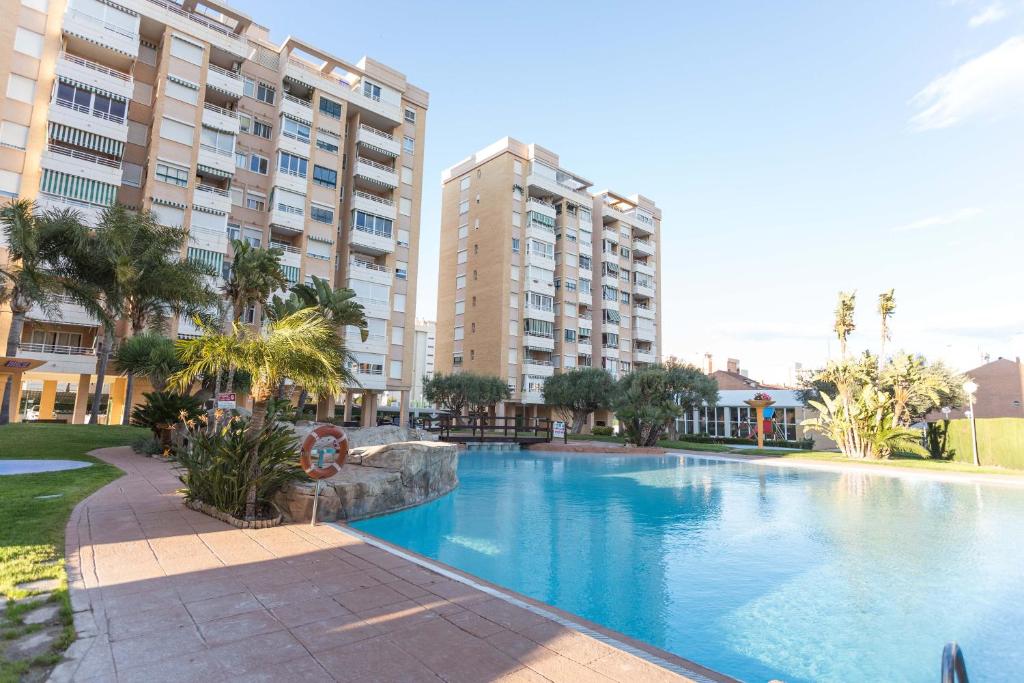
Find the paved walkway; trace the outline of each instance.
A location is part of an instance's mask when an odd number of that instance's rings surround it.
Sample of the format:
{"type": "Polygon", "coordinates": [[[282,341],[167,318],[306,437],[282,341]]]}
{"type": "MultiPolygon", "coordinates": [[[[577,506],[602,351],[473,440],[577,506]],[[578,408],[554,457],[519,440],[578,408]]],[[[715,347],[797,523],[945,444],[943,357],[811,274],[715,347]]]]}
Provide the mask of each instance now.
{"type": "Polygon", "coordinates": [[[102,449],[95,454],[128,473],[78,505],[69,522],[67,541],[68,575],[79,638],[68,651],[68,660],[56,668],[51,680],[100,681],[224,680],[383,681],[680,681],[689,680],[529,611],[428,570],[329,526],[292,525],[257,531],[240,530],[184,507],[175,490],[181,485],[168,463],[135,455],[128,448],[102,449]]]}

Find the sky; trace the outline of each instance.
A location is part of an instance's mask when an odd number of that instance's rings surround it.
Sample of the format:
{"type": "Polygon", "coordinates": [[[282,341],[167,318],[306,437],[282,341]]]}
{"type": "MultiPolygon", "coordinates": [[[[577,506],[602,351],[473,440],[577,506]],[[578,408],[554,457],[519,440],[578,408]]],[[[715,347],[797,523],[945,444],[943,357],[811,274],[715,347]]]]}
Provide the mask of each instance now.
{"type": "Polygon", "coordinates": [[[699,364],[711,352],[716,369],[735,357],[752,377],[771,382],[793,382],[795,364],[814,369],[839,352],[830,328],[838,290],[856,290],[858,305],[851,349],[878,348],[877,294],[894,287],[897,303],[890,348],[904,348],[967,370],[990,358],[1024,355],[1024,0],[908,0],[876,2],[567,2],[469,3],[394,0],[385,6],[317,1],[298,4],[252,0],[231,3],[271,28],[275,43],[292,33],[354,63],[364,54],[396,68],[429,93],[417,313],[426,319],[435,316],[441,171],[506,135],[559,153],[562,166],[620,194],[642,193],[663,209],[661,264],[663,353],[699,364]]]}

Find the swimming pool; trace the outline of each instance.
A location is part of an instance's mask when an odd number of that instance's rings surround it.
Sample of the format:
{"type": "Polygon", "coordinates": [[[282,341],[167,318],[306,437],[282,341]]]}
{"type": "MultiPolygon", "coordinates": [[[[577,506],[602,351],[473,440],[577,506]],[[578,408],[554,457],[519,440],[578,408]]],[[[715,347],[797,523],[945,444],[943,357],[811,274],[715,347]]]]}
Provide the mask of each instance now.
{"type": "Polygon", "coordinates": [[[603,456],[533,452],[507,454],[467,451],[459,457],[460,488],[431,504],[352,524],[356,528],[722,672],[749,681],[936,681],[943,644],[955,639],[963,646],[972,680],[1022,680],[1024,666],[1024,489],[850,472],[838,473],[683,456],[603,456]]]}

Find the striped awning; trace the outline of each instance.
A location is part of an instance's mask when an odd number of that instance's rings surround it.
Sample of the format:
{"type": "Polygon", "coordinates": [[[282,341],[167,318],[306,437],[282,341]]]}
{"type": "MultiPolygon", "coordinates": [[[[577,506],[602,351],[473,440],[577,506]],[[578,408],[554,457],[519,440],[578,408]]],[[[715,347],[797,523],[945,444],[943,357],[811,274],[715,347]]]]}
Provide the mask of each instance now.
{"type": "Polygon", "coordinates": [[[361,146],[365,147],[383,155],[388,156],[392,158],[397,158],[398,154],[390,150],[385,149],[369,143],[360,139],[357,143],[361,146]]]}
{"type": "Polygon", "coordinates": [[[74,199],[96,205],[109,206],[113,204],[116,196],[117,186],[44,168],[42,174],[40,185],[41,192],[74,199]]]}
{"type": "Polygon", "coordinates": [[[189,260],[209,267],[220,273],[222,269],[225,254],[196,247],[189,247],[187,254],[189,260]]]}
{"type": "Polygon", "coordinates": [[[281,269],[288,282],[293,284],[297,283],[299,279],[300,271],[298,267],[286,265],[282,265],[281,269]]]}
{"type": "Polygon", "coordinates": [[[197,164],[197,170],[205,174],[228,178],[228,177],[232,177],[232,173],[223,171],[223,170],[201,164],[197,164]]]}
{"type": "Polygon", "coordinates": [[[197,211],[214,215],[221,216],[227,215],[226,212],[206,207],[193,204],[192,207],[193,211],[197,211]]]}
{"type": "Polygon", "coordinates": [[[63,30],[67,33],[87,42],[118,53],[129,56],[137,59],[137,55],[128,52],[117,47],[115,43],[102,42],[82,33],[74,32],[73,25],[65,24],[63,30]]]}
{"type": "Polygon", "coordinates": [[[313,125],[311,120],[308,120],[290,113],[288,114],[282,114],[282,118],[287,118],[292,120],[303,124],[312,128],[313,125]]]}
{"type": "Polygon", "coordinates": [[[183,209],[187,209],[187,204],[159,197],[151,197],[152,202],[155,204],[167,206],[175,208],[183,209]]]}
{"type": "Polygon", "coordinates": [[[356,174],[361,178],[371,183],[384,187],[393,189],[396,186],[388,182],[383,181],[379,179],[366,175],[357,172],[356,174]]]}
{"type": "Polygon", "coordinates": [[[326,237],[315,235],[308,235],[308,239],[312,241],[321,242],[327,244],[334,244],[334,240],[326,237]]]}
{"type": "Polygon", "coordinates": [[[199,86],[198,84],[178,76],[169,73],[167,76],[168,80],[179,84],[190,89],[199,90],[199,86]]]}
{"type": "Polygon", "coordinates": [[[118,157],[122,157],[124,143],[116,140],[57,123],[49,122],[49,137],[51,141],[57,141],[118,157]]]}
{"type": "Polygon", "coordinates": [[[61,82],[72,86],[78,89],[100,94],[106,97],[122,102],[128,102],[123,96],[116,94],[102,88],[60,75],[58,77],[61,82]]]}

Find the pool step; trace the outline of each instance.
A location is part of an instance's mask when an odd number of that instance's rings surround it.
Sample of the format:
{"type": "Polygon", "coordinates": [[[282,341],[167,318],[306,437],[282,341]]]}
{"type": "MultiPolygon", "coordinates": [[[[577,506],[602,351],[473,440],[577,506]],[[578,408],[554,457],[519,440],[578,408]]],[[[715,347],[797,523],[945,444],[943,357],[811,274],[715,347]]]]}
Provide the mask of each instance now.
{"type": "Polygon", "coordinates": [[[467,449],[500,452],[521,451],[520,444],[512,442],[466,442],[467,449]]]}

